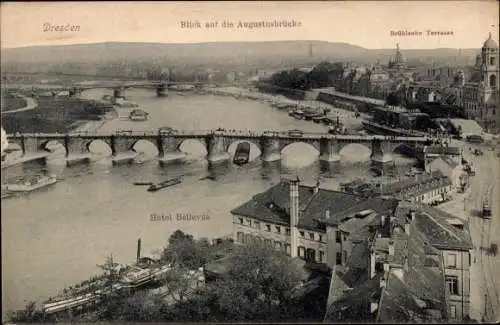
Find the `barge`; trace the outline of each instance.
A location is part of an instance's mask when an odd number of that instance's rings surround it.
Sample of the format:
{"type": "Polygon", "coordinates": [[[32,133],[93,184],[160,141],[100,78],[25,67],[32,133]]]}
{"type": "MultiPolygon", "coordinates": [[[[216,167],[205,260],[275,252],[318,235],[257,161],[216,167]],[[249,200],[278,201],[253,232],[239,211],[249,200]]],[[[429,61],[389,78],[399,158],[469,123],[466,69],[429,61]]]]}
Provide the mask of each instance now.
{"type": "Polygon", "coordinates": [[[29,177],[22,176],[17,178],[12,182],[2,185],[2,191],[11,192],[29,192],[45,187],[55,184],[57,180],[56,176],[52,175],[48,176],[42,175],[37,175],[29,177]]]}
{"type": "Polygon", "coordinates": [[[236,149],[235,155],[233,159],[233,162],[238,165],[242,165],[248,163],[249,159],[250,148],[250,144],[247,142],[241,142],[243,143],[239,143],[236,149]]]}
{"type": "Polygon", "coordinates": [[[149,192],[155,192],[161,189],[176,185],[180,184],[181,182],[181,177],[177,177],[177,178],[168,179],[168,180],[160,182],[156,184],[151,184],[147,190],[149,192]]]}

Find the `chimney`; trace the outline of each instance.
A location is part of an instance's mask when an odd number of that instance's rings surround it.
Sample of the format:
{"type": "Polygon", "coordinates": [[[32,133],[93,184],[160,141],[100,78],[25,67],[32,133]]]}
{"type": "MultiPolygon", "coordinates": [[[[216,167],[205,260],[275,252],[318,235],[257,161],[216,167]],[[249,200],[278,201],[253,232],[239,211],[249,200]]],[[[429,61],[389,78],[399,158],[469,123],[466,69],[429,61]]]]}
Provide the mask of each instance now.
{"type": "Polygon", "coordinates": [[[370,267],[370,279],[372,279],[375,277],[376,273],[376,257],[375,252],[373,248],[371,248],[370,251],[369,259],[370,267]]]}
{"type": "Polygon", "coordinates": [[[389,241],[388,252],[389,250],[389,255],[392,256],[394,255],[394,243],[393,241],[389,241]]]}
{"type": "Polygon", "coordinates": [[[385,215],[381,215],[381,219],[380,222],[381,220],[381,224],[382,228],[383,228],[385,224],[385,215]]]}
{"type": "Polygon", "coordinates": [[[313,188],[313,192],[314,194],[318,193],[319,189],[320,183],[319,179],[318,179],[315,186],[313,188]]]}
{"type": "Polygon", "coordinates": [[[411,222],[415,221],[416,216],[416,212],[415,210],[411,210],[410,213],[410,218],[411,222]]]}
{"type": "Polygon", "coordinates": [[[411,224],[407,222],[406,222],[404,226],[404,230],[407,235],[411,234],[410,233],[410,228],[411,224]]]}
{"type": "Polygon", "coordinates": [[[289,181],[290,208],[289,206],[290,216],[290,223],[291,237],[290,241],[291,245],[291,257],[297,257],[298,251],[297,253],[298,239],[298,231],[297,227],[299,215],[299,183],[300,181],[298,177],[296,178],[298,179],[289,181]]]}
{"type": "Polygon", "coordinates": [[[141,239],[139,238],[137,242],[137,250],[136,259],[136,263],[139,263],[141,256],[141,239]]]}
{"type": "Polygon", "coordinates": [[[330,216],[330,210],[326,210],[325,213],[325,218],[328,222],[329,221],[331,217],[330,216]]]}
{"type": "Polygon", "coordinates": [[[375,301],[371,301],[370,304],[370,313],[373,313],[377,311],[378,309],[378,303],[375,301]]]}
{"type": "Polygon", "coordinates": [[[380,283],[380,287],[381,289],[385,287],[386,285],[386,280],[384,276],[382,278],[381,276],[380,283]]]}

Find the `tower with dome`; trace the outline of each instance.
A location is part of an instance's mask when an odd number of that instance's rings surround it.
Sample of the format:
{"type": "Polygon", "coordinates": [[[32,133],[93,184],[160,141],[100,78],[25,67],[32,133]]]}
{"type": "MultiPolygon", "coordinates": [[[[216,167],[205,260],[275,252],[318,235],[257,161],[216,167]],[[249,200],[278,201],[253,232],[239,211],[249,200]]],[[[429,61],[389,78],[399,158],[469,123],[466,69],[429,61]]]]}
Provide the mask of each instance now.
{"type": "Polygon", "coordinates": [[[470,79],[463,86],[463,103],[466,113],[469,118],[474,119],[488,131],[498,133],[500,126],[500,121],[499,84],[498,80],[499,74],[499,50],[498,45],[492,38],[491,32],[488,37],[484,42],[482,47],[476,58],[470,79]]]}

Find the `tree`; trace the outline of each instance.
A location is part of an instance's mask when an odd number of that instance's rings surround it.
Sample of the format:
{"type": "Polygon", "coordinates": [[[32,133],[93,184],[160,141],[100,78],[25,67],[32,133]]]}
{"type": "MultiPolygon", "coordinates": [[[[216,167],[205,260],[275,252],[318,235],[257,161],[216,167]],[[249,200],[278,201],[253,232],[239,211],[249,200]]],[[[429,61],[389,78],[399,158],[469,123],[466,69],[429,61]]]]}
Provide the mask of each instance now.
{"type": "Polygon", "coordinates": [[[399,96],[393,92],[392,92],[386,97],[386,101],[387,105],[392,106],[399,106],[401,102],[399,96]]]}
{"type": "Polygon", "coordinates": [[[164,250],[162,254],[162,260],[165,262],[170,263],[181,268],[193,270],[197,269],[213,259],[215,255],[214,247],[205,239],[195,241],[191,235],[188,235],[177,229],[170,237],[168,241],[169,245],[164,250]]]}
{"type": "Polygon", "coordinates": [[[16,312],[11,312],[8,318],[13,322],[39,322],[43,321],[43,312],[42,312],[36,308],[36,303],[32,301],[26,305],[24,309],[15,311],[16,312]]]}
{"type": "Polygon", "coordinates": [[[287,315],[281,311],[289,309],[293,296],[294,290],[297,286],[307,275],[304,270],[283,253],[277,252],[270,246],[262,243],[254,243],[254,244],[242,247],[237,250],[235,257],[226,275],[214,284],[210,285],[208,290],[212,290],[217,298],[218,314],[224,315],[225,320],[269,320],[278,318],[287,315]]]}

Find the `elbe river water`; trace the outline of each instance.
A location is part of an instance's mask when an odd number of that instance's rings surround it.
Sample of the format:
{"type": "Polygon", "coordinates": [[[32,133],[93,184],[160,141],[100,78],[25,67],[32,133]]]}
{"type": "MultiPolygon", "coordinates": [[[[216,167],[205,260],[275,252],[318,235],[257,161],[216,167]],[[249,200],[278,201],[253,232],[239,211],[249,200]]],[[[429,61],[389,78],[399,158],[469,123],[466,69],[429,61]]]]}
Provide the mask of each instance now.
{"type": "MultiPolygon", "coordinates": [[[[26,302],[31,300],[39,302],[58,292],[99,272],[98,266],[110,255],[119,263],[132,263],[135,259],[137,238],[142,238],[142,255],[154,255],[156,250],[164,246],[173,231],[180,229],[197,237],[212,238],[231,234],[232,228],[231,210],[260,192],[279,182],[281,177],[298,175],[306,184],[314,184],[319,176],[323,188],[338,189],[339,182],[361,177],[370,177],[369,164],[370,150],[360,145],[350,145],[341,151],[341,162],[324,169],[317,160],[318,152],[307,144],[293,144],[283,150],[281,164],[261,165],[258,147],[252,144],[249,164],[242,166],[231,164],[210,169],[204,157],[207,152],[198,141],[186,141],[180,148],[189,154],[186,163],[160,167],[154,159],[139,164],[112,166],[109,156],[110,150],[105,144],[95,141],[89,148],[95,153],[91,164],[66,168],[59,148],[50,157],[46,169],[61,179],[57,184],[29,194],[2,200],[2,310],[23,308],[26,302]],[[136,180],[160,181],[176,175],[184,175],[183,184],[153,193],[147,192],[145,188],[131,185],[136,180]],[[177,220],[177,214],[204,215],[202,220],[177,220]],[[172,215],[172,221],[151,221],[150,214],[172,215]],[[214,180],[199,180],[209,175],[214,176],[214,180]]],[[[307,121],[296,120],[266,103],[252,100],[208,95],[187,94],[183,96],[172,92],[168,98],[157,98],[153,91],[141,89],[129,89],[125,96],[150,113],[150,120],[142,122],[134,122],[119,118],[105,123],[101,131],[128,130],[153,130],[165,125],[182,130],[211,129],[222,127],[228,129],[247,129],[256,131],[301,129],[307,132],[322,132],[326,130],[324,126],[307,121]]],[[[44,167],[35,162],[2,170],[2,178],[29,173],[39,173],[44,167]]],[[[158,152],[151,143],[142,141],[135,145],[135,150],[150,158],[158,152]]],[[[111,91],[91,90],[82,95],[91,98],[98,98],[111,91]]],[[[399,156],[395,165],[407,166],[413,161],[399,156]]],[[[230,152],[234,154],[237,143],[230,146],[230,152]]],[[[126,109],[120,109],[122,115],[126,117],[126,109]]]]}

